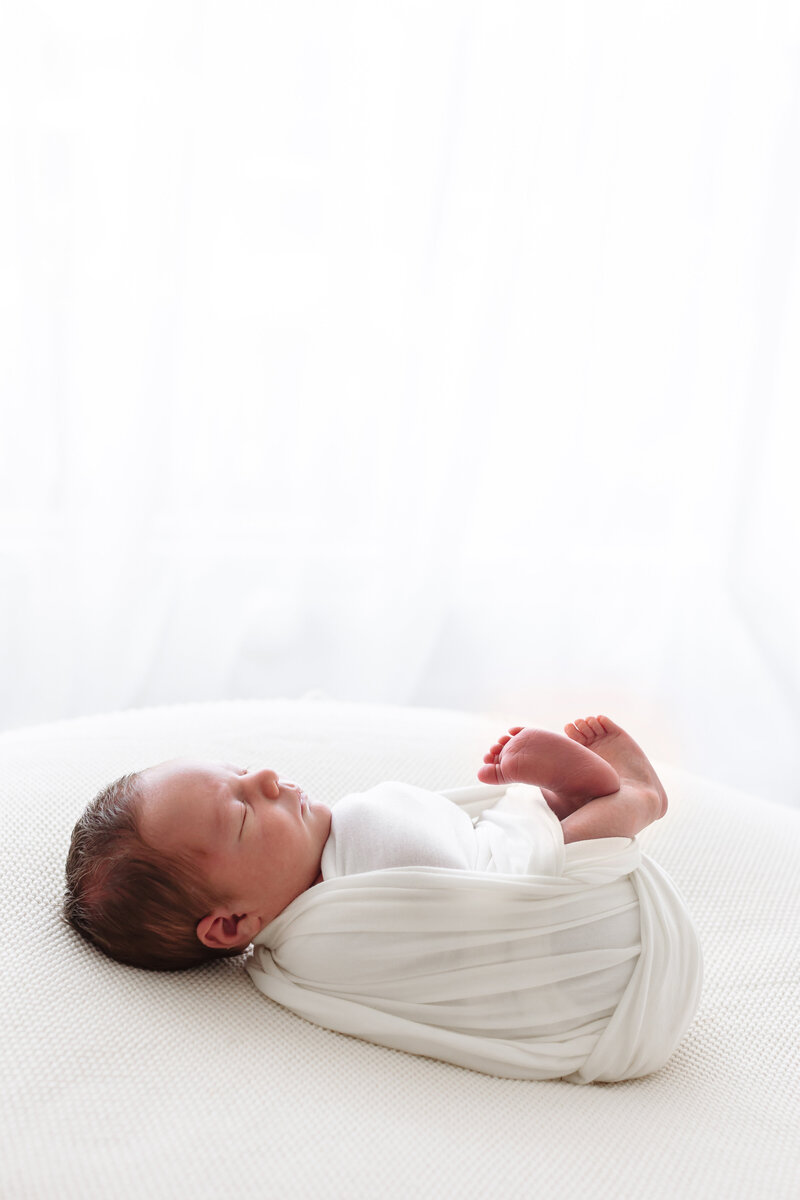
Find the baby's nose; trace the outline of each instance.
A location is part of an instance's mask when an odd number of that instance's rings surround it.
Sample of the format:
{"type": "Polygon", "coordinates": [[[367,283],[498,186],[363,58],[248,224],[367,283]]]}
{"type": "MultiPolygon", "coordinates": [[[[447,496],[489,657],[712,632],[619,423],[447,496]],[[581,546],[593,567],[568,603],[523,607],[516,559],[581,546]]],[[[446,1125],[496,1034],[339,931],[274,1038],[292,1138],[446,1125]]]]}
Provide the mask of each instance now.
{"type": "Polygon", "coordinates": [[[277,798],[279,792],[278,773],[271,769],[265,769],[250,773],[248,778],[255,783],[259,791],[272,798],[277,798]]]}

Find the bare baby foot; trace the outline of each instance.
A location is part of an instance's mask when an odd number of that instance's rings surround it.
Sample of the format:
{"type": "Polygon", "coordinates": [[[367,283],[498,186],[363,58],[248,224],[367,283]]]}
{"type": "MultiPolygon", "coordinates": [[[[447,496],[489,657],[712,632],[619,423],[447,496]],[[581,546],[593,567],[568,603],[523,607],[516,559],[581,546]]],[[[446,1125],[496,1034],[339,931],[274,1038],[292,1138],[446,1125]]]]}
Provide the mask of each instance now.
{"type": "Polygon", "coordinates": [[[650,761],[632,737],[605,715],[578,720],[565,726],[565,732],[570,739],[599,756],[616,770],[624,784],[629,783],[654,790],[657,797],[657,814],[654,819],[660,819],[666,813],[668,805],[667,795],[650,761]]]}
{"type": "Polygon", "coordinates": [[[548,804],[561,819],[591,799],[616,792],[620,786],[619,774],[612,764],[598,761],[598,756],[560,734],[535,728],[515,726],[505,735],[501,736],[484,757],[485,765],[478,770],[478,779],[489,784],[521,782],[539,786],[548,804]]]}

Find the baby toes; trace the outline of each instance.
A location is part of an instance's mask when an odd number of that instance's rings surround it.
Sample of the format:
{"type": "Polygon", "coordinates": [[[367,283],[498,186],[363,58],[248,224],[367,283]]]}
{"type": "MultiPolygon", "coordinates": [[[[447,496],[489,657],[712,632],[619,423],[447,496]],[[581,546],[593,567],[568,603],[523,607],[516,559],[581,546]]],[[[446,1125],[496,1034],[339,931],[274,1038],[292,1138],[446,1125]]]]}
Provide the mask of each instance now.
{"type": "Polygon", "coordinates": [[[604,714],[599,714],[597,720],[605,734],[618,734],[623,732],[620,726],[604,714]]]}
{"type": "Polygon", "coordinates": [[[495,743],[494,743],[490,749],[490,753],[494,755],[499,755],[504,747],[511,739],[507,736],[501,738],[495,743]]]}

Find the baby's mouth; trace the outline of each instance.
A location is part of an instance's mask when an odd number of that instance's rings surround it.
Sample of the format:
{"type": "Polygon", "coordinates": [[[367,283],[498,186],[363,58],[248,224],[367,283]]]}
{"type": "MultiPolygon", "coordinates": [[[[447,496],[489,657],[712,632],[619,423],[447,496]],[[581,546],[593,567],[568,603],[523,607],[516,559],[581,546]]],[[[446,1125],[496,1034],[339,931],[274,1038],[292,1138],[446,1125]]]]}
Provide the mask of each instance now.
{"type": "Polygon", "coordinates": [[[307,794],[297,784],[280,778],[278,781],[279,786],[291,791],[295,793],[298,799],[299,805],[298,810],[300,814],[309,808],[309,802],[307,794]]]}

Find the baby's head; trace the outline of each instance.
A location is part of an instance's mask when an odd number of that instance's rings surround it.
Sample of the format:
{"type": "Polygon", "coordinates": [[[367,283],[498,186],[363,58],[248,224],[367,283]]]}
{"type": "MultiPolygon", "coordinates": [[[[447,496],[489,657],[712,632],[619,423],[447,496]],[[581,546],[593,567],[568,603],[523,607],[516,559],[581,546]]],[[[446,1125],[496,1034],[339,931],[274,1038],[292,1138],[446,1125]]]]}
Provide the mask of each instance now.
{"type": "Polygon", "coordinates": [[[178,759],[118,779],[94,797],[74,828],[67,861],[64,918],[74,929],[115,960],[148,969],[179,970],[238,953],[295,898],[319,880],[322,851],[330,831],[331,813],[326,805],[309,802],[303,791],[268,769],[251,772],[226,763],[207,763],[178,759]]]}

